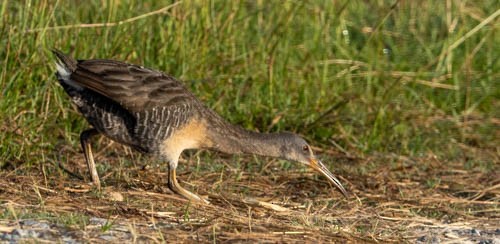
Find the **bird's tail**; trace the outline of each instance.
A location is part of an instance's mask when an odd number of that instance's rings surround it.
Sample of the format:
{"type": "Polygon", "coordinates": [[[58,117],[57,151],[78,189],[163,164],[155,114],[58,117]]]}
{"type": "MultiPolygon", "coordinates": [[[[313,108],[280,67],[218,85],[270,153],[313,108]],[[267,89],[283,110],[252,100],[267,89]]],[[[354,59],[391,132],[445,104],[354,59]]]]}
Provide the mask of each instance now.
{"type": "Polygon", "coordinates": [[[57,58],[56,64],[56,68],[58,73],[61,77],[68,76],[68,78],[70,74],[76,70],[77,61],[71,57],[67,55],[56,49],[51,50],[57,58]]]}
{"type": "Polygon", "coordinates": [[[56,64],[57,74],[59,81],[66,84],[76,88],[81,89],[81,86],[77,84],[73,81],[71,79],[71,75],[77,68],[77,61],[73,58],[67,55],[56,49],[52,50],[57,59],[56,64]]]}

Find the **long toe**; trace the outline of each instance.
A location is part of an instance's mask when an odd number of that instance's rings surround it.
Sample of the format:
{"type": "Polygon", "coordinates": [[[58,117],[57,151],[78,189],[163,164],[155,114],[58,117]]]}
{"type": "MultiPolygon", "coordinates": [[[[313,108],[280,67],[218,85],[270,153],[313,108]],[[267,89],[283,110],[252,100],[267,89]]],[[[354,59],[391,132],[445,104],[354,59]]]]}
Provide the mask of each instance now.
{"type": "Polygon", "coordinates": [[[183,188],[180,188],[178,192],[175,192],[182,196],[194,203],[206,204],[210,204],[211,203],[207,200],[193,193],[188,191],[183,188]]]}

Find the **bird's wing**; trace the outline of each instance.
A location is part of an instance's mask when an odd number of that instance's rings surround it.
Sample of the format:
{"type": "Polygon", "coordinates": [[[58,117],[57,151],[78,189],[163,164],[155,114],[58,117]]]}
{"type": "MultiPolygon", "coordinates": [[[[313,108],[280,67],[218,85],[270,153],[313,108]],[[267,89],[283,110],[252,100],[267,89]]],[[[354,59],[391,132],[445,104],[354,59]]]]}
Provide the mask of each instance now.
{"type": "Polygon", "coordinates": [[[76,68],[71,74],[71,80],[77,84],[101,94],[115,101],[128,110],[132,112],[138,112],[155,108],[174,106],[181,104],[189,104],[197,100],[194,95],[187,90],[181,83],[174,78],[161,72],[149,69],[139,66],[111,60],[81,60],[76,64],[76,68]]]}

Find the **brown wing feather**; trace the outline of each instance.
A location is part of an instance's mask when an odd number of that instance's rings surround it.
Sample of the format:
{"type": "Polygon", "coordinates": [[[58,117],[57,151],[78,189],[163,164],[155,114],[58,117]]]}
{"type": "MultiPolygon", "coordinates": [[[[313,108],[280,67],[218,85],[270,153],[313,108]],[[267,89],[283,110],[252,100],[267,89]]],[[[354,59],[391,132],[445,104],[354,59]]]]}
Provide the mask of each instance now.
{"type": "Polygon", "coordinates": [[[136,112],[157,107],[164,107],[181,103],[190,103],[196,101],[196,98],[176,79],[161,72],[149,69],[139,66],[111,60],[99,60],[88,60],[78,61],[76,68],[71,75],[71,80],[82,86],[95,91],[117,102],[131,112],[136,112]]]}

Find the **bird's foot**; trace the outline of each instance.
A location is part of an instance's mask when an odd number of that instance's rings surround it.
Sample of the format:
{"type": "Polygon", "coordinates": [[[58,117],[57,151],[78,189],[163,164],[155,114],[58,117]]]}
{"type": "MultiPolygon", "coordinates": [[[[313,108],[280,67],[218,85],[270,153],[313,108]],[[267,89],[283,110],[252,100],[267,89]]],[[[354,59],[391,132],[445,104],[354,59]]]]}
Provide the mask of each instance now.
{"type": "Polygon", "coordinates": [[[186,195],[180,194],[184,197],[188,199],[192,202],[204,204],[210,204],[210,202],[206,199],[188,191],[185,192],[189,195],[186,195]]]}
{"type": "Polygon", "coordinates": [[[173,170],[169,170],[168,186],[170,190],[180,195],[194,203],[205,204],[209,204],[211,203],[207,200],[187,190],[180,186],[176,178],[176,173],[174,168],[173,170]]]}
{"type": "Polygon", "coordinates": [[[201,197],[187,190],[186,190],[179,185],[178,184],[170,186],[170,184],[169,183],[169,188],[175,193],[180,195],[194,203],[203,204],[210,204],[210,202],[204,198],[201,197]]]}

